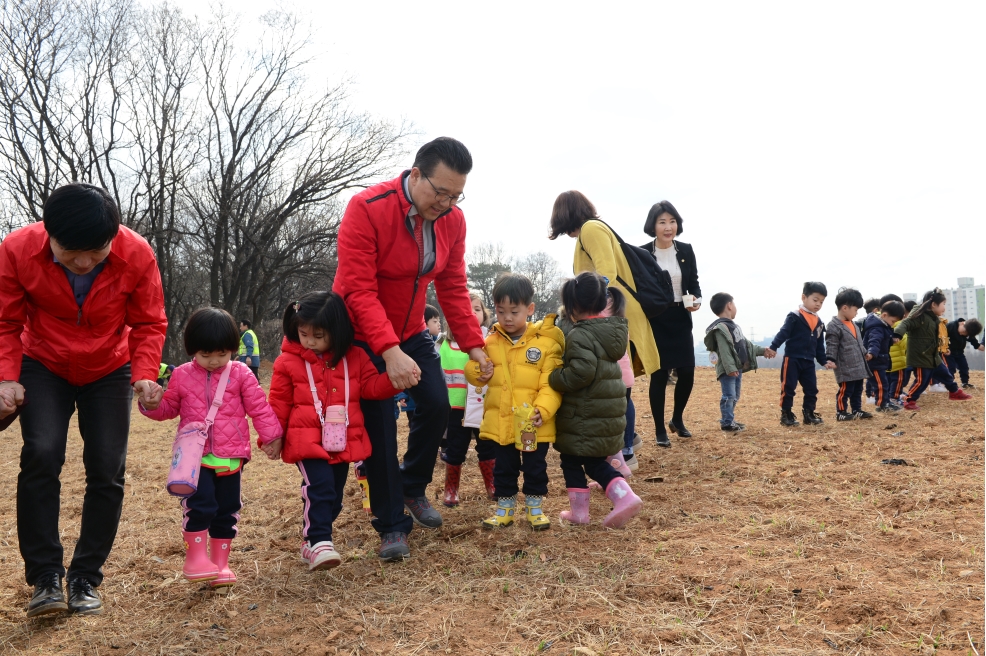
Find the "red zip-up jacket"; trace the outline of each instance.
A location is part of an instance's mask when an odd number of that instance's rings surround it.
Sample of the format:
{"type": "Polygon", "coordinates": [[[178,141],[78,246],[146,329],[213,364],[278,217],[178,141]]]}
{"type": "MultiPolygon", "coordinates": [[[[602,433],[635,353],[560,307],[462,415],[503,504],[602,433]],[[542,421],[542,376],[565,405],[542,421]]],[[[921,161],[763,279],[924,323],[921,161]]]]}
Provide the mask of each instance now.
{"type": "Polygon", "coordinates": [[[343,297],[353,321],[356,339],[366,342],[374,353],[380,354],[425,329],[424,310],[427,285],[434,281],[439,303],[461,349],[465,351],[483,347],[484,339],[472,310],[467,288],[465,253],[466,226],[463,212],[456,206],[434,222],[435,265],[428,273],[422,273],[416,241],[406,222],[412,203],[403,190],[403,180],[410,172],[406,171],[393,180],[375,185],[354,196],[349,203],[340,226],[337,245],[338,266],[332,290],[343,297]]]}
{"type": "Polygon", "coordinates": [[[156,380],[167,327],[161,278],[152,249],[140,235],[121,225],[105,263],[80,309],[63,268],[55,262],[43,223],[38,222],[12,232],[0,245],[0,380],[19,380],[23,354],[39,361],[53,373],[75,386],[90,384],[129,362],[132,366],[131,381],[156,380]]]}

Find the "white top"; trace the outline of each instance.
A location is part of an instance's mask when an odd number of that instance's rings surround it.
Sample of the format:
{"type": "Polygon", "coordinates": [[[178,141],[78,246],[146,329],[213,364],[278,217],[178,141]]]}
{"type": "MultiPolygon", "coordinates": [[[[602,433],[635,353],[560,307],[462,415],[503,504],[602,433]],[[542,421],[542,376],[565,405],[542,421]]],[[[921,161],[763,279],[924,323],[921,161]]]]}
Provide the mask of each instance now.
{"type": "Polygon", "coordinates": [[[665,249],[658,248],[655,243],[654,255],[657,262],[661,268],[669,273],[672,283],[674,298],[674,302],[682,302],[682,273],[677,258],[677,252],[673,245],[665,249]]]}

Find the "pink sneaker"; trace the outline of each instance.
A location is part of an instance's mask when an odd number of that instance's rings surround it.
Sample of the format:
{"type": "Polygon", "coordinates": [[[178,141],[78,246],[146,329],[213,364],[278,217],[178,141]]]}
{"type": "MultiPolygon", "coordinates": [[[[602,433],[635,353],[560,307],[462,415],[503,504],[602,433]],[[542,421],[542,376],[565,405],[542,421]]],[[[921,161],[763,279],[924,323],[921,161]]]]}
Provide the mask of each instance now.
{"type": "Polygon", "coordinates": [[[603,526],[610,528],[620,528],[638,514],[642,505],[642,501],[632,490],[625,480],[621,478],[616,478],[611,481],[606,490],[607,497],[612,501],[614,509],[603,521],[603,526]]]}
{"type": "Polygon", "coordinates": [[[310,571],[333,568],[341,564],[341,556],[335,549],[332,541],[321,541],[313,545],[308,542],[304,543],[301,549],[301,555],[302,559],[308,566],[310,571]]]}

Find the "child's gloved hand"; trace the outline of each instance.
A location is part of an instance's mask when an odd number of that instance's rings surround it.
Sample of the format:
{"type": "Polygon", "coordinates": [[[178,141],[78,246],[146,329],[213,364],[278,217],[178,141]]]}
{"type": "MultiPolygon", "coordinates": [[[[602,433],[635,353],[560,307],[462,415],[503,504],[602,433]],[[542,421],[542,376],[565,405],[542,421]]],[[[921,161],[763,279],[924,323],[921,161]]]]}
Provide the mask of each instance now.
{"type": "Polygon", "coordinates": [[[270,460],[276,460],[280,458],[283,445],[283,439],[279,438],[260,446],[261,450],[265,453],[270,460]]]}

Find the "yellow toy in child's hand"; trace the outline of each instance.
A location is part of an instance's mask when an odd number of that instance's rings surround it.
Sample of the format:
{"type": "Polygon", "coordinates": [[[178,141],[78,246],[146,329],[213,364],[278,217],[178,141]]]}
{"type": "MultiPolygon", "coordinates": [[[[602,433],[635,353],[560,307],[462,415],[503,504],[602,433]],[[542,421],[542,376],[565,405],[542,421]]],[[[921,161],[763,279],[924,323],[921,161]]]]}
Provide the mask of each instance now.
{"type": "Polygon", "coordinates": [[[535,415],[540,416],[537,410],[526,403],[518,409],[516,406],[513,410],[514,419],[515,447],[519,450],[527,452],[531,452],[536,451],[537,447],[536,436],[535,415]]]}

